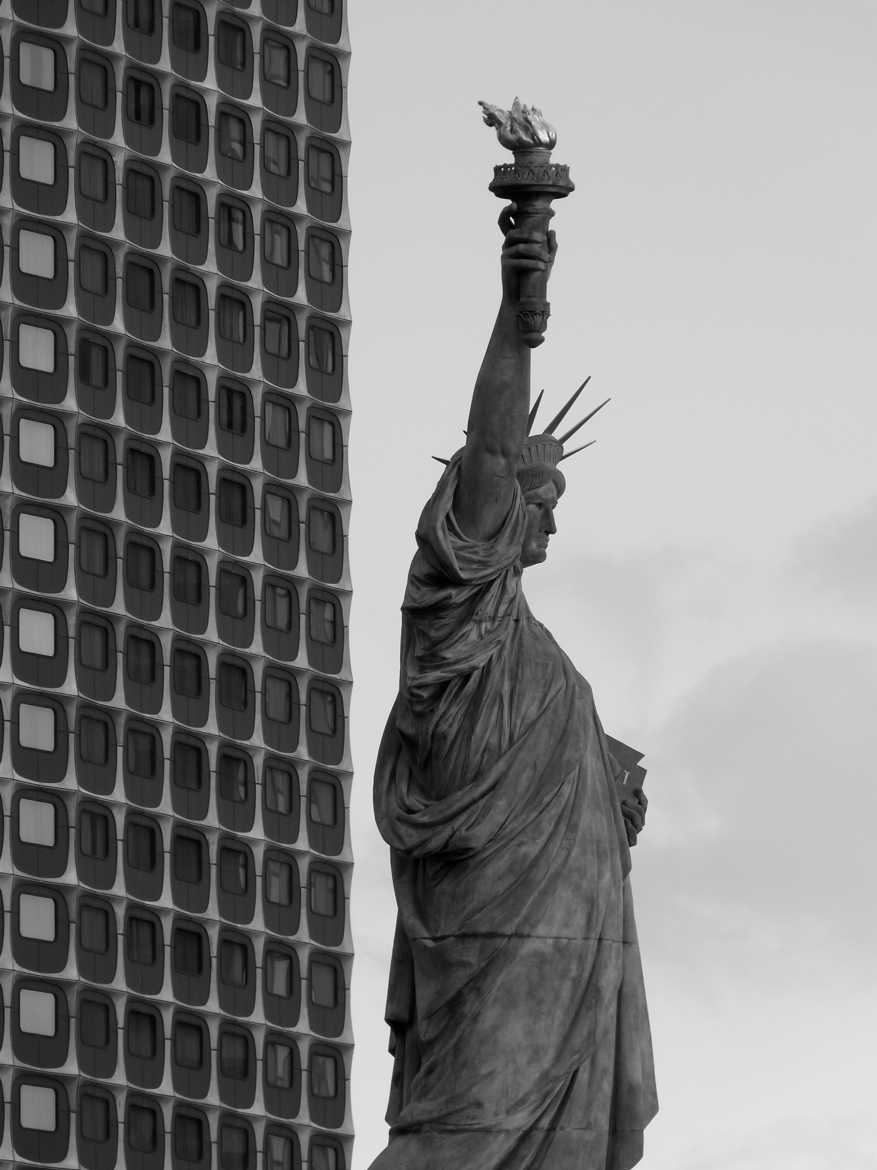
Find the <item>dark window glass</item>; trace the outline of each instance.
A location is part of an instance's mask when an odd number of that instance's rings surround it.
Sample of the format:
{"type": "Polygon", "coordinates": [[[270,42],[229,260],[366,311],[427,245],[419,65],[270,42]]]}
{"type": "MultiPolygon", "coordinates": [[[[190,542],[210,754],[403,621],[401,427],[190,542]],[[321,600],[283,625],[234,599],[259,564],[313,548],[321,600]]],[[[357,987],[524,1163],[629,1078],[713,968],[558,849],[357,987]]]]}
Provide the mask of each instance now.
{"type": "Polygon", "coordinates": [[[128,491],[135,495],[145,498],[153,498],[156,493],[156,461],[152,454],[139,448],[129,447],[127,451],[126,472],[126,484],[128,491]]]}
{"type": "Polygon", "coordinates": [[[307,65],[307,86],[308,92],[312,98],[319,102],[330,105],[334,102],[335,94],[335,78],[334,69],[330,61],[309,55],[307,65]]]}
{"type": "Polygon", "coordinates": [[[309,695],[309,720],[311,729],[318,733],[332,736],[336,734],[338,723],[338,712],[335,696],[331,692],[316,688],[311,688],[309,695]]]}
{"type": "Polygon", "coordinates": [[[81,665],[89,669],[100,670],[107,670],[109,663],[109,636],[107,628],[100,624],[83,619],[79,625],[79,656],[81,665]]]}
{"type": "Polygon", "coordinates": [[[217,148],[222,155],[234,161],[241,161],[245,158],[246,142],[246,125],[242,117],[223,110],[220,114],[217,136],[217,148]]]}
{"type": "Polygon", "coordinates": [[[220,1034],[220,1045],[219,1062],[222,1075],[234,1079],[246,1080],[249,1075],[249,1046],[246,1036],[237,1032],[225,1032],[220,1034]]]}
{"type": "Polygon", "coordinates": [[[240,71],[244,70],[246,63],[246,38],[243,28],[238,25],[225,21],[219,21],[216,27],[216,51],[220,62],[229,67],[240,71]]]}
{"type": "Polygon", "coordinates": [[[108,74],[107,69],[103,64],[88,58],[81,58],[79,62],[78,83],[79,96],[82,103],[96,109],[106,109],[108,104],[108,74]]]}
{"type": "Polygon", "coordinates": [[[100,483],[107,483],[109,472],[109,454],[107,442],[104,438],[88,433],[79,435],[79,448],[80,468],[83,478],[100,483]]]}
{"type": "Polygon", "coordinates": [[[106,954],[109,949],[109,938],[110,926],[108,914],[105,910],[99,907],[88,905],[82,905],[79,912],[79,941],[84,950],[97,954],[106,954]]]}
{"type": "Polygon", "coordinates": [[[197,698],[201,696],[203,687],[200,656],[193,652],[178,647],[174,652],[173,665],[173,687],[179,695],[189,698],[197,698]]]}
{"type": "Polygon", "coordinates": [[[311,232],[308,236],[308,268],[310,276],[322,283],[333,284],[335,277],[335,250],[332,240],[311,232]]]}
{"type": "Polygon", "coordinates": [[[293,807],[293,776],[288,770],[272,766],[267,766],[264,773],[266,807],[271,811],[284,815],[291,814],[293,807]]]}
{"type": "Polygon", "coordinates": [[[81,759],[85,762],[101,766],[105,765],[108,761],[109,755],[109,737],[106,723],[102,720],[84,714],[79,721],[79,749],[81,759]]]}
{"type": "Polygon", "coordinates": [[[336,606],[330,601],[311,596],[308,601],[308,621],[310,637],[316,641],[333,646],[337,637],[336,620],[336,606]]]}
{"type": "Polygon", "coordinates": [[[180,369],[174,369],[172,377],[171,395],[173,412],[180,417],[192,420],[198,419],[201,414],[201,385],[197,376],[180,369]]]}
{"type": "Polygon", "coordinates": [[[156,866],[158,846],[156,830],[151,826],[138,822],[126,824],[125,838],[126,848],[126,861],[131,868],[151,872],[156,866]]]}
{"type": "Polygon", "coordinates": [[[171,30],[171,37],[174,44],[186,53],[198,53],[201,49],[201,23],[198,13],[192,8],[179,4],[175,4],[172,11],[171,30]]]}
{"type": "Polygon", "coordinates": [[[197,976],[201,974],[204,968],[204,960],[202,935],[197,931],[179,927],[173,934],[173,951],[172,960],[176,971],[181,974],[191,976],[197,976]]]}
{"type": "Polygon", "coordinates": [[[132,1009],[128,1012],[125,1031],[127,1048],[131,1055],[146,1060],[154,1060],[157,1053],[158,1038],[157,1033],[156,1020],[152,1013],[132,1009]]]}
{"type": "Polygon", "coordinates": [[[327,194],[333,194],[335,187],[335,159],[333,154],[329,151],[310,143],[307,153],[308,175],[308,183],[314,189],[327,194]]]}
{"type": "Polygon", "coordinates": [[[272,538],[282,540],[289,540],[291,533],[291,506],[288,498],[266,490],[263,497],[263,522],[265,534],[272,538]]]}
{"type": "Polygon", "coordinates": [[[310,545],[314,551],[330,555],[334,554],[337,544],[336,519],[334,513],[315,505],[308,512],[308,534],[310,545]]]}
{"type": "Polygon", "coordinates": [[[321,373],[328,374],[334,373],[336,368],[336,355],[335,336],[333,332],[323,327],[311,324],[308,330],[308,361],[310,366],[321,373]]]}
{"type": "Polygon", "coordinates": [[[126,1118],[126,1144],[134,1151],[146,1153],[153,1153],[158,1147],[158,1129],[156,1112],[151,1108],[132,1103],[128,1106],[126,1118]]]}
{"type": "Polygon", "coordinates": [[[127,544],[125,559],[125,573],[126,581],[131,587],[146,591],[155,590],[157,579],[157,561],[155,549],[152,545],[143,543],[138,540],[130,539],[127,544]]]}
{"type": "Polygon", "coordinates": [[[244,945],[228,939],[222,939],[220,945],[220,980],[228,986],[242,988],[246,986],[248,979],[248,952],[244,945]]]}
{"type": "Polygon", "coordinates": [[[283,87],[289,87],[291,74],[291,57],[289,45],[270,38],[264,38],[262,49],[262,73],[265,80],[273,84],[283,87]]]}
{"type": "Polygon", "coordinates": [[[176,786],[193,791],[201,790],[202,784],[202,756],[198,748],[192,744],[179,740],[175,740],[172,747],[172,759],[173,781],[176,786]]]}
{"type": "Polygon", "coordinates": [[[248,397],[245,391],[223,383],[219,389],[219,424],[222,429],[237,434],[246,434],[248,427],[248,397]]]}
{"type": "Polygon", "coordinates": [[[175,277],[172,286],[172,312],[176,321],[183,326],[196,329],[201,326],[201,304],[200,287],[192,281],[179,277],[175,277]]]}
{"type": "Polygon", "coordinates": [[[155,645],[151,640],[135,635],[130,635],[127,641],[125,657],[127,675],[133,682],[144,685],[151,685],[155,683],[157,676],[157,666],[155,645]]]}
{"type": "Polygon", "coordinates": [[[266,674],[263,681],[264,689],[265,714],[269,719],[286,724],[290,722],[292,717],[292,688],[289,680],[270,674],[266,674]]]}
{"type": "Polygon", "coordinates": [[[237,206],[225,203],[219,203],[218,207],[219,231],[219,239],[221,246],[235,252],[244,253],[246,246],[246,218],[243,209],[237,206]]]}
{"type": "Polygon", "coordinates": [[[131,28],[146,35],[154,35],[156,24],[156,15],[155,0],[126,0],[126,23],[131,28]]]}
{"type": "Polygon", "coordinates": [[[199,103],[194,99],[180,93],[174,93],[172,101],[171,122],[173,135],[180,141],[196,145],[201,141],[201,131],[200,108],[199,103]]]}
{"type": "Polygon", "coordinates": [[[79,1029],[80,1037],[88,1044],[94,1047],[108,1047],[110,1039],[110,1013],[107,1003],[83,997],[79,1003],[79,1029]]]}
{"type": "Polygon", "coordinates": [[[221,662],[219,666],[218,684],[220,704],[232,710],[242,711],[246,708],[247,700],[247,676],[243,667],[227,662],[221,662]]]}
{"type": "Polygon", "coordinates": [[[270,1041],[266,1044],[265,1053],[265,1060],[266,1064],[265,1075],[268,1084],[280,1088],[290,1088],[293,1083],[294,1060],[292,1047],[288,1044],[277,1041],[270,1041]]]}
{"type": "Polygon", "coordinates": [[[288,176],[291,172],[291,153],[290,140],[288,136],[268,128],[263,131],[262,149],[263,153],[263,164],[267,172],[281,176],[288,176]]]}
{"type": "Polygon", "coordinates": [[[156,196],[155,189],[155,181],[152,175],[138,169],[130,168],[125,172],[124,181],[126,197],[126,206],[129,213],[141,218],[152,219],[155,213],[156,196]]]}
{"type": "Polygon", "coordinates": [[[202,509],[202,476],[196,468],[182,463],[176,463],[173,469],[173,499],[175,506],[182,510],[197,513],[202,509]]]}
{"type": "Polygon", "coordinates": [[[106,201],[108,192],[108,168],[106,159],[89,151],[82,151],[79,156],[77,168],[77,176],[79,191],[83,197],[101,202],[106,201]]]}
{"type": "Polygon", "coordinates": [[[178,1113],[174,1116],[173,1125],[173,1144],[175,1157],[190,1162],[200,1163],[204,1156],[204,1126],[201,1118],[187,1113],[178,1113]]]}
{"type": "Polygon", "coordinates": [[[268,310],[263,314],[263,334],[265,351],[272,356],[288,359],[291,354],[291,325],[288,317],[268,310]]]}
{"type": "Polygon", "coordinates": [[[237,527],[243,527],[247,522],[247,495],[244,485],[234,480],[223,479],[220,484],[219,507],[220,519],[224,522],[237,527]]]}
{"type": "Polygon", "coordinates": [[[152,361],[136,354],[131,353],[126,356],[125,367],[126,389],[127,396],[133,401],[146,405],[153,405],[156,400],[156,368],[152,361]]]}
{"type": "Polygon", "coordinates": [[[157,937],[155,925],[151,920],[142,918],[135,914],[131,914],[127,920],[126,943],[126,951],[129,961],[145,965],[151,965],[155,963],[157,958],[157,937]]]}
{"type": "Polygon", "coordinates": [[[136,77],[128,77],[126,85],[126,110],[128,119],[135,124],[151,126],[156,122],[156,99],[155,90],[151,83],[136,77]]]}
{"type": "Polygon", "coordinates": [[[289,268],[291,257],[291,231],[287,225],[273,219],[264,219],[263,224],[263,257],[268,262],[283,268],[289,268]]]}
{"type": "Polygon", "coordinates": [[[192,1069],[200,1069],[204,1063],[203,1030],[195,1024],[184,1021],[179,1021],[175,1024],[174,1033],[174,1059],[179,1066],[192,1069]]]}
{"type": "Polygon", "coordinates": [[[244,343],[246,339],[246,314],[244,304],[237,298],[222,293],[219,298],[218,325],[220,335],[227,340],[240,344],[244,343]]]}
{"type": "MultiPolygon", "coordinates": [[[[248,1170],[248,1161],[250,1149],[250,1137],[249,1132],[245,1125],[226,1120],[220,1122],[219,1139],[219,1170],[248,1170]]],[[[290,1164],[289,1170],[293,1170],[290,1164]]]]}
{"type": "Polygon", "coordinates": [[[222,799],[235,803],[246,803],[249,796],[249,770],[243,758],[225,752],[220,755],[218,763],[219,769],[219,791],[222,799]]]}
{"type": "Polygon", "coordinates": [[[240,620],[246,616],[247,584],[247,579],[243,574],[226,568],[220,570],[218,581],[220,611],[227,616],[240,620]]]}
{"type": "Polygon", "coordinates": [[[196,606],[201,604],[203,596],[203,576],[201,563],[193,558],[179,555],[173,560],[173,593],[176,600],[184,604],[196,606]]]}
{"type": "Polygon", "coordinates": [[[82,1138],[86,1141],[102,1143],[108,1141],[110,1134],[110,1109],[108,1099],[87,1091],[82,1091],[79,1100],[79,1127],[82,1138]]]}
{"type": "Polygon", "coordinates": [[[135,261],[129,261],[126,271],[125,284],[125,293],[128,304],[134,309],[150,313],[155,310],[156,302],[155,273],[153,269],[135,261]]]}
{"type": "Polygon", "coordinates": [[[107,815],[92,809],[86,809],[81,812],[79,827],[79,843],[82,853],[86,856],[98,859],[106,859],[109,854],[110,821],[107,815]]]}
{"type": "Polygon", "coordinates": [[[183,234],[198,236],[201,230],[201,203],[196,192],[188,188],[177,185],[173,188],[172,197],[172,220],[174,228],[183,234]]]}
{"type": "Polygon", "coordinates": [[[235,847],[226,845],[221,848],[220,855],[220,885],[226,892],[236,895],[244,895],[248,888],[248,857],[244,851],[235,847]]]}
{"type": "Polygon", "coordinates": [[[99,389],[105,388],[108,383],[108,375],[109,353],[106,345],[89,338],[80,338],[78,346],[78,376],[81,383],[99,389]]]}
{"type": "Polygon", "coordinates": [[[129,727],[126,733],[126,762],[128,770],[131,774],[144,778],[153,778],[156,774],[158,743],[155,735],[147,731],[129,727]]]}
{"type": "Polygon", "coordinates": [[[266,443],[286,451],[290,448],[292,432],[292,412],[290,406],[272,399],[263,402],[263,433],[266,443]]]}
{"type": "Polygon", "coordinates": [[[294,597],[291,589],[272,583],[265,585],[263,598],[264,606],[264,622],[267,627],[287,632],[293,628],[293,620],[298,618],[297,610],[294,610],[294,597]]]}

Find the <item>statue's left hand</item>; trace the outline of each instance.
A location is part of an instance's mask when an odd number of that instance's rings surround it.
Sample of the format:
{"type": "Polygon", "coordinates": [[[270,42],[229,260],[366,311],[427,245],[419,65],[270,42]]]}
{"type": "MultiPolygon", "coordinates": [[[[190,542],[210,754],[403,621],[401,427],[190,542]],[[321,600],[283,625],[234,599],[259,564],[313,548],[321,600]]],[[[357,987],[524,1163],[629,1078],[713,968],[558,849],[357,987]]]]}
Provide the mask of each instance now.
{"type": "Polygon", "coordinates": [[[648,800],[642,789],[638,788],[623,796],[621,802],[621,808],[629,844],[632,848],[636,843],[638,835],[644,826],[648,800]]]}

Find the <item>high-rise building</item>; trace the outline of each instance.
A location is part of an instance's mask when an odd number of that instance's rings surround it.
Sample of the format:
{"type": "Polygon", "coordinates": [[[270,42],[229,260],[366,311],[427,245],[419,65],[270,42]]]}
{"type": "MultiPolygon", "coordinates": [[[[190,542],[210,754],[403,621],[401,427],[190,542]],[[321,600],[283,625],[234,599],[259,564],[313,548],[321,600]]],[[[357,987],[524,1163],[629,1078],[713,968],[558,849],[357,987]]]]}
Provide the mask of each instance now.
{"type": "Polygon", "coordinates": [[[346,1170],[350,1164],[350,1106],[349,755],[347,385],[347,31],[340,0],[0,0],[2,426],[0,608],[2,615],[0,800],[2,804],[0,990],[0,1166],[37,1165],[109,1170],[346,1170]]]}

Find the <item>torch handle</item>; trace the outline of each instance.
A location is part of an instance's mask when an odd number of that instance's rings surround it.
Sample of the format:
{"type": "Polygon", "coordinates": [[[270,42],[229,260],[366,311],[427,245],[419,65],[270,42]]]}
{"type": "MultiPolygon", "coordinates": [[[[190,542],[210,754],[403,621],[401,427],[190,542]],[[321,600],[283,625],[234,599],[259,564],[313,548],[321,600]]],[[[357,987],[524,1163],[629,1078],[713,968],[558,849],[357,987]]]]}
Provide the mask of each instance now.
{"type": "MultiPolygon", "coordinates": [[[[547,299],[548,271],[523,271],[520,278],[517,312],[517,326],[524,343],[532,349],[543,343],[550,312],[550,304],[547,299]]],[[[526,233],[534,242],[545,243],[549,224],[554,212],[550,205],[550,199],[543,195],[531,196],[517,194],[513,219],[515,228],[526,233]]]]}

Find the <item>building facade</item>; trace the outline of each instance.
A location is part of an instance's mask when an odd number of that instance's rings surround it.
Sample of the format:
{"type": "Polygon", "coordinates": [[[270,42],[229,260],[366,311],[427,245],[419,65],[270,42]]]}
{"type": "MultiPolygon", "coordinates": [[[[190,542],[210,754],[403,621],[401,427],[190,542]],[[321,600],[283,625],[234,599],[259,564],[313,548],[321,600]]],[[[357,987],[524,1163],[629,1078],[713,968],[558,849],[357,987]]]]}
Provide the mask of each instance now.
{"type": "Polygon", "coordinates": [[[349,749],[347,387],[347,32],[342,0],[0,0],[2,459],[0,464],[2,659],[0,1038],[0,1166],[62,1166],[101,1170],[350,1170],[350,1146],[349,749]]]}

